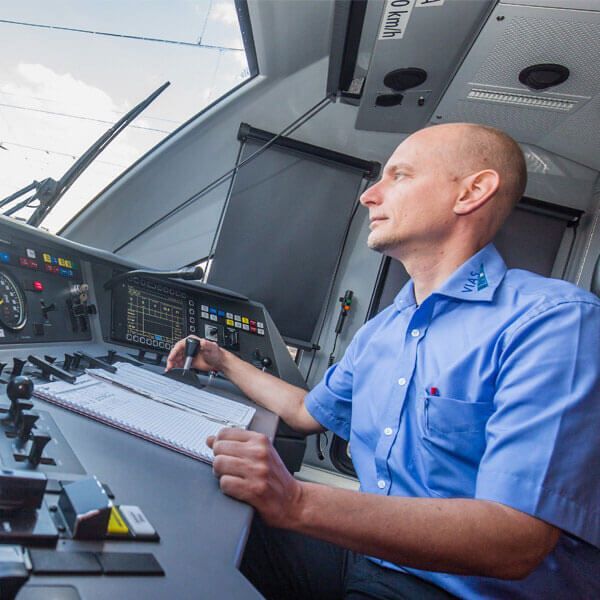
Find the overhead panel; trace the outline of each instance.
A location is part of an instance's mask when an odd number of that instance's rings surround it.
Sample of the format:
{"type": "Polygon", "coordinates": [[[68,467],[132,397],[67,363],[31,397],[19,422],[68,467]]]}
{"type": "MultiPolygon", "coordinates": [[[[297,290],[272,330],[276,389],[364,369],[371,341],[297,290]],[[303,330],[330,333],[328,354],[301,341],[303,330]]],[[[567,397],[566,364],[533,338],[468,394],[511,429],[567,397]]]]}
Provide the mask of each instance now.
{"type": "Polygon", "coordinates": [[[372,55],[362,90],[356,125],[356,129],[391,132],[411,132],[424,127],[494,4],[495,0],[386,0],[369,4],[363,29],[363,36],[368,32],[375,37],[372,55]],[[373,19],[379,20],[376,29],[369,26],[373,19]]]}
{"type": "Polygon", "coordinates": [[[570,7],[578,5],[565,0],[561,5],[555,0],[539,0],[538,6],[525,6],[502,2],[497,5],[430,120],[437,123],[466,121],[485,124],[501,128],[520,142],[538,146],[595,169],[600,168],[600,95],[600,3],[595,3],[596,10],[575,10],[570,7]],[[544,79],[553,80],[552,69],[562,68],[566,75],[549,87],[536,89],[536,80],[527,80],[527,70],[532,67],[540,69],[542,85],[544,79]]]}

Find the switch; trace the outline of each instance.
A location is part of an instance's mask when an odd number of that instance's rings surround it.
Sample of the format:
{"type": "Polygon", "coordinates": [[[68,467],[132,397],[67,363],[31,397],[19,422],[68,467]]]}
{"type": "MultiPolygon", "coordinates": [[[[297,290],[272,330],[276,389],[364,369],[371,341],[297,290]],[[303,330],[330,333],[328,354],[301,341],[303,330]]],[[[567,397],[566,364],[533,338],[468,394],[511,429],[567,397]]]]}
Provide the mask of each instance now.
{"type": "Polygon", "coordinates": [[[52,312],[52,311],[56,310],[56,305],[53,303],[46,305],[44,301],[42,299],[40,302],[42,308],[42,312],[43,316],[46,321],[48,320],[48,313],[52,312]]]}
{"type": "Polygon", "coordinates": [[[40,281],[33,281],[32,288],[32,290],[36,292],[40,292],[44,291],[44,287],[42,282],[40,281]]]}

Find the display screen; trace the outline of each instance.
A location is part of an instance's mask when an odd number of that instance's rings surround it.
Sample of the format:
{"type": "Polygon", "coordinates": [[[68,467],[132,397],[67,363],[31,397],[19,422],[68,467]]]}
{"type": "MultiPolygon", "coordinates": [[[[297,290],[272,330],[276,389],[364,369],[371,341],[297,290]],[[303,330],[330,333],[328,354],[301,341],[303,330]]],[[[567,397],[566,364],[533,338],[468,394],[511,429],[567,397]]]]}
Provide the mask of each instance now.
{"type": "Polygon", "coordinates": [[[113,299],[113,338],[133,343],[148,349],[167,351],[179,340],[195,332],[195,302],[183,292],[171,287],[145,279],[134,281],[128,281],[115,289],[113,299]]]}

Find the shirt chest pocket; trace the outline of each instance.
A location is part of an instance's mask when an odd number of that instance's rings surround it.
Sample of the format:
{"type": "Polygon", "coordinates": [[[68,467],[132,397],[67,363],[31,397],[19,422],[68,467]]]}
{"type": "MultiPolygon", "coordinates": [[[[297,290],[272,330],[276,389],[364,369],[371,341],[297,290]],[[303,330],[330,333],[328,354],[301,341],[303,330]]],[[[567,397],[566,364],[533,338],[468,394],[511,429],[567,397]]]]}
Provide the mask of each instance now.
{"type": "Polygon", "coordinates": [[[437,495],[446,496],[473,496],[478,466],[486,446],[485,432],[487,422],[494,410],[492,403],[473,403],[447,397],[435,396],[425,396],[422,402],[422,427],[424,449],[422,466],[424,478],[430,490],[437,495]]]}

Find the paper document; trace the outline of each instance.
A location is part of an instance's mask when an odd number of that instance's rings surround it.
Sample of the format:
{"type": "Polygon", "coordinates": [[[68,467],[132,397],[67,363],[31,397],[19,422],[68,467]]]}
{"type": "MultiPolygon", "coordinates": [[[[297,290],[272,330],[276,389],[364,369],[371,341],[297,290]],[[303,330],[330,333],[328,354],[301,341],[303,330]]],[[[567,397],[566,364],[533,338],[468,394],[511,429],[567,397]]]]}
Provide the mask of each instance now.
{"type": "Polygon", "coordinates": [[[78,378],[74,384],[60,381],[35,386],[34,395],[76,412],[201,460],[212,462],[213,454],[204,441],[210,435],[216,435],[225,425],[245,428],[249,425],[256,410],[242,404],[147,371],[126,363],[118,363],[116,374],[92,369],[78,378]]]}

